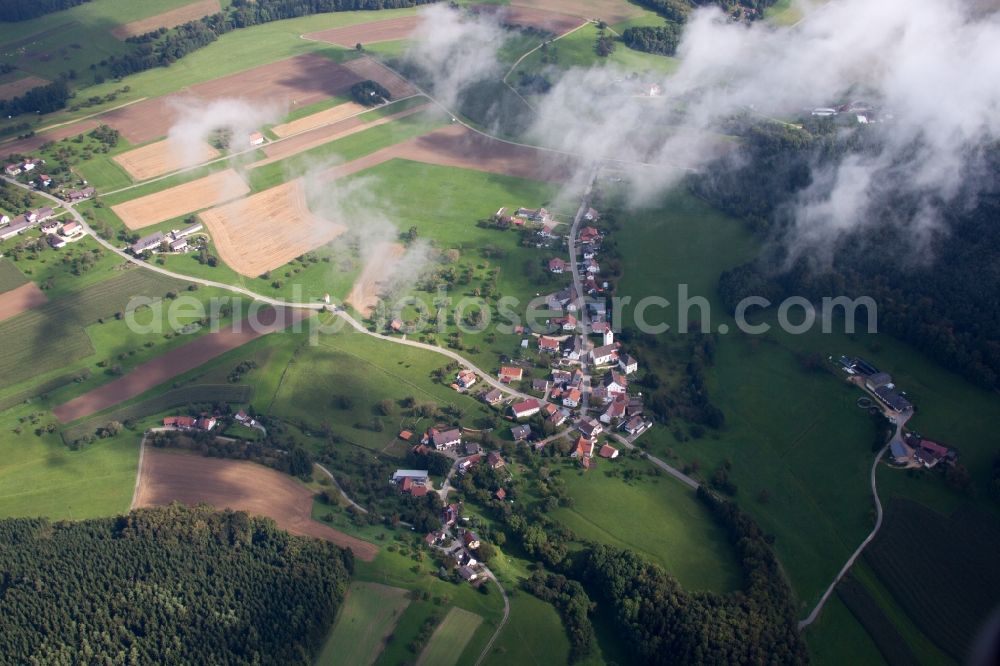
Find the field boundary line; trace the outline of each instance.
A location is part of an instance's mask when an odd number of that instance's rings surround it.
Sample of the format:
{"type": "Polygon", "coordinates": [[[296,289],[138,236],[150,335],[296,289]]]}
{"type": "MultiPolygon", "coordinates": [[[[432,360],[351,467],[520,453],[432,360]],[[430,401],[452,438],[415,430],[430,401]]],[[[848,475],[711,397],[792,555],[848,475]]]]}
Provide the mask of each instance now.
{"type": "Polygon", "coordinates": [[[132,499],[130,503],[129,510],[131,511],[136,505],[139,493],[142,476],[143,462],[144,458],[147,433],[144,432],[140,441],[137,468],[136,479],[134,487],[132,499]]]}

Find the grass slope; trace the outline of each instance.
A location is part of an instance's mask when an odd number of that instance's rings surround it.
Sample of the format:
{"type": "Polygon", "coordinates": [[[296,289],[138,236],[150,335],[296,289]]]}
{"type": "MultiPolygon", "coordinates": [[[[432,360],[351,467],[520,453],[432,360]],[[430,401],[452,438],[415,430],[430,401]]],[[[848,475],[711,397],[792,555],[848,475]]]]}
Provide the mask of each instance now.
{"type": "Polygon", "coordinates": [[[452,666],[457,663],[465,647],[483,620],[479,615],[455,607],[450,610],[441,623],[435,630],[416,663],[420,666],[452,666]]]}
{"type": "Polygon", "coordinates": [[[333,629],[315,662],[316,666],[350,666],[374,663],[382,651],[386,637],[391,634],[401,614],[409,604],[407,590],[372,583],[354,582],[350,587],[333,629]]]}
{"type": "Polygon", "coordinates": [[[660,564],[687,589],[723,592],[738,589],[741,584],[739,570],[726,535],[713,521],[709,514],[688,489],[668,478],[642,475],[637,481],[627,482],[619,476],[611,476],[613,470],[635,469],[641,473],[651,469],[648,463],[620,457],[613,461],[601,461],[598,468],[588,472],[563,470],[561,477],[574,503],[571,508],[558,508],[551,516],[565,524],[581,538],[631,549],[660,564]]]}

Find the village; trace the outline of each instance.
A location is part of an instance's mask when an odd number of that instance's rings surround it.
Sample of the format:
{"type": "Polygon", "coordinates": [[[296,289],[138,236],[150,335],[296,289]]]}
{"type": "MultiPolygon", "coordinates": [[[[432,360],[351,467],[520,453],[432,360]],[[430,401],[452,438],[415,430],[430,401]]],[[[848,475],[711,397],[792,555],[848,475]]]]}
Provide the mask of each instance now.
{"type": "MultiPolygon", "coordinates": [[[[585,471],[618,458],[621,446],[629,446],[653,424],[644,415],[642,394],[629,392],[630,377],[639,371],[639,363],[617,340],[604,300],[610,285],[601,280],[600,255],[605,233],[596,227],[601,213],[590,207],[579,214],[567,240],[570,258],[552,257],[546,261],[547,270],[555,276],[570,274],[571,283],[543,297],[551,316],[544,330],[535,331],[519,325],[514,332],[522,336],[519,347],[532,353],[533,360],[504,359],[494,377],[485,381],[471,369],[459,368],[450,388],[476,397],[497,411],[510,424],[501,435],[504,440],[539,450],[569,441],[568,455],[585,471]],[[548,368],[545,378],[530,378],[527,370],[541,365],[548,368]]],[[[441,453],[453,461],[442,487],[435,489],[428,469],[398,469],[388,482],[395,492],[419,498],[436,491],[445,505],[441,528],[426,535],[427,544],[448,554],[462,579],[477,585],[491,574],[477,556],[480,540],[473,530],[463,527],[460,504],[446,504],[451,477],[466,474],[475,466],[484,465],[495,471],[506,470],[507,462],[499,451],[485,451],[476,437],[465,438],[463,427],[429,427],[410,449],[416,454],[441,453]]],[[[512,214],[502,207],[491,221],[500,228],[535,228],[539,248],[551,248],[560,237],[557,223],[546,209],[517,208],[512,214]]],[[[395,319],[387,325],[387,333],[406,333],[406,324],[395,319]]],[[[405,429],[397,437],[410,444],[418,435],[405,429]]],[[[506,501],[506,491],[501,487],[494,492],[495,500],[506,501]]]]}

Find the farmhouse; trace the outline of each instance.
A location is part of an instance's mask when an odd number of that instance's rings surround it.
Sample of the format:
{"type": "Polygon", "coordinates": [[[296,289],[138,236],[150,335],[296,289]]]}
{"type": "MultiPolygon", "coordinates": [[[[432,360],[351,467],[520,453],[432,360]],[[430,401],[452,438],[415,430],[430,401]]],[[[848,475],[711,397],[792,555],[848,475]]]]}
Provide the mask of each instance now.
{"type": "Polygon", "coordinates": [[[22,173],[21,165],[15,164],[7,164],[4,170],[7,176],[14,177],[22,173]]]}
{"type": "Polygon", "coordinates": [[[647,426],[646,422],[638,415],[631,418],[628,422],[623,425],[623,429],[630,435],[637,435],[643,432],[647,426]]]}
{"type": "Polygon", "coordinates": [[[611,424],[614,420],[623,418],[625,415],[627,404],[625,400],[621,399],[617,399],[612,401],[604,413],[600,416],[600,421],[605,424],[611,424]]]}
{"type": "Polygon", "coordinates": [[[35,181],[36,186],[42,188],[48,187],[52,184],[52,180],[50,176],[46,174],[40,174],[35,181]]]}
{"type": "Polygon", "coordinates": [[[592,440],[584,437],[579,437],[576,443],[576,447],[571,455],[573,457],[588,458],[592,456],[595,444],[592,440]]]}
{"type": "Polygon", "coordinates": [[[601,235],[597,229],[591,226],[582,228],[579,234],[579,243],[591,243],[600,239],[601,235]]]}
{"type": "Polygon", "coordinates": [[[619,357],[619,366],[622,372],[627,375],[636,372],[638,367],[637,360],[629,354],[619,357]]]}
{"type": "Polygon", "coordinates": [[[82,232],[83,228],[78,222],[74,221],[69,221],[62,225],[60,232],[63,236],[70,236],[82,232]]]}
{"type": "Polygon", "coordinates": [[[73,190],[66,193],[64,197],[65,198],[72,203],[84,200],[94,196],[95,192],[94,188],[89,186],[79,190],[73,190]]]}
{"type": "Polygon", "coordinates": [[[168,247],[171,252],[186,252],[188,248],[188,244],[187,239],[183,238],[179,239],[170,241],[168,247]]]}
{"type": "Polygon", "coordinates": [[[195,418],[187,416],[173,416],[171,417],[165,417],[162,422],[164,427],[170,427],[180,429],[191,429],[195,427],[198,421],[195,418]]]}
{"type": "Polygon", "coordinates": [[[26,158],[21,165],[22,170],[25,172],[34,170],[39,164],[44,164],[43,160],[32,158],[26,158]]]}
{"type": "Polygon", "coordinates": [[[448,450],[456,448],[461,444],[461,432],[458,428],[445,431],[441,431],[434,429],[429,430],[430,439],[433,443],[435,448],[441,450],[448,450]]]}
{"type": "Polygon", "coordinates": [[[457,376],[457,383],[464,388],[468,388],[475,384],[478,379],[477,375],[472,370],[461,370],[457,376]]]}
{"type": "Polygon", "coordinates": [[[565,271],[566,267],[566,262],[560,258],[556,257],[549,260],[548,265],[548,269],[551,273],[556,274],[561,274],[565,271]]]}
{"type": "Polygon", "coordinates": [[[531,209],[520,207],[516,213],[516,217],[522,218],[537,222],[544,222],[550,219],[550,214],[545,208],[531,209]]]}
{"type": "Polygon", "coordinates": [[[474,550],[480,548],[481,542],[477,534],[467,529],[463,534],[463,542],[466,547],[474,550]]]}
{"type": "Polygon", "coordinates": [[[530,399],[516,403],[511,407],[514,417],[518,419],[532,416],[540,411],[541,407],[538,401],[534,399],[530,399]]]}
{"type": "Polygon", "coordinates": [[[914,450],[914,457],[927,468],[933,467],[939,462],[952,456],[952,452],[947,447],[927,439],[921,439],[919,443],[914,450]]]}
{"type": "Polygon", "coordinates": [[[392,478],[392,482],[400,492],[420,497],[428,491],[426,487],[429,477],[427,470],[411,470],[399,469],[394,474],[392,478]]]}
{"type": "Polygon", "coordinates": [[[579,406],[582,395],[581,390],[574,388],[568,391],[562,400],[562,404],[567,407],[574,408],[579,406]]]}
{"type": "Polygon", "coordinates": [[[47,242],[52,248],[57,249],[64,247],[67,243],[65,239],[55,234],[48,234],[46,237],[47,242]]]}
{"type": "Polygon", "coordinates": [[[576,423],[577,430],[580,431],[583,436],[589,439],[593,439],[603,432],[603,426],[597,420],[584,418],[580,420],[576,423]]]}
{"type": "Polygon", "coordinates": [[[132,253],[137,255],[150,250],[158,248],[165,238],[165,235],[161,232],[156,232],[141,238],[132,245],[131,248],[132,253]]]}
{"type": "Polygon", "coordinates": [[[592,363],[597,366],[607,365],[616,362],[618,357],[617,347],[613,344],[606,344],[591,351],[592,363]]]}
{"type": "Polygon", "coordinates": [[[531,434],[531,428],[529,424],[512,426],[511,433],[514,441],[521,441],[527,439],[531,434]]]}
{"type": "Polygon", "coordinates": [[[202,430],[210,431],[214,428],[218,421],[213,417],[203,417],[198,419],[197,423],[197,427],[202,430]]]}
{"type": "Polygon", "coordinates": [[[0,231],[0,240],[6,240],[20,234],[34,226],[34,223],[28,220],[23,214],[14,218],[9,225],[0,231]]]}
{"type": "Polygon", "coordinates": [[[46,234],[50,234],[55,233],[60,230],[61,224],[56,220],[49,220],[41,225],[40,228],[41,231],[46,234]]]}
{"type": "Polygon", "coordinates": [[[501,366],[499,376],[500,381],[504,383],[510,383],[514,381],[521,381],[523,378],[523,368],[512,366],[501,366]]]}
{"type": "Polygon", "coordinates": [[[503,392],[495,388],[483,394],[482,398],[485,403],[489,405],[495,405],[502,401],[504,396],[503,392]]]}
{"type": "Polygon", "coordinates": [[[598,456],[609,459],[614,459],[618,457],[619,453],[618,449],[615,448],[607,444],[604,444],[599,451],[598,456]]]}
{"type": "Polygon", "coordinates": [[[543,352],[552,353],[558,352],[560,349],[560,343],[557,339],[547,336],[540,336],[538,340],[539,350],[543,352]]]}

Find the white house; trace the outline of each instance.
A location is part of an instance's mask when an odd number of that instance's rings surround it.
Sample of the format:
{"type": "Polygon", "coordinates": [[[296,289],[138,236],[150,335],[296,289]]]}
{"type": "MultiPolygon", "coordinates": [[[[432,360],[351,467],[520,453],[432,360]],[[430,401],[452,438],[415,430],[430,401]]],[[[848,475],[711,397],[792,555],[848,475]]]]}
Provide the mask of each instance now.
{"type": "Polygon", "coordinates": [[[593,363],[598,366],[611,364],[617,361],[618,357],[617,349],[614,344],[609,344],[594,349],[591,353],[593,363]]]}
{"type": "Polygon", "coordinates": [[[632,355],[627,354],[619,358],[619,368],[627,375],[636,372],[638,367],[637,361],[632,355]]]}

